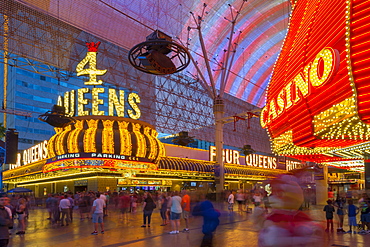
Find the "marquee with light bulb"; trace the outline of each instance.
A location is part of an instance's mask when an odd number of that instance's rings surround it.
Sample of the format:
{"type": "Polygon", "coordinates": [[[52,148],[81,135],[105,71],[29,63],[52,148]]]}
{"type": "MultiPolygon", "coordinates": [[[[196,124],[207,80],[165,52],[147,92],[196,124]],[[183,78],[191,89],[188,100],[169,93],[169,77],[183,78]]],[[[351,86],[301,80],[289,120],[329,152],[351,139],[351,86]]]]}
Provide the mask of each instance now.
{"type": "Polygon", "coordinates": [[[318,162],[340,160],[344,158],[327,154],[336,149],[350,146],[370,140],[369,124],[370,120],[370,85],[369,80],[370,76],[370,33],[368,29],[370,21],[370,1],[362,0],[299,0],[294,2],[287,35],[279,57],[275,64],[273,72],[266,95],[266,104],[261,114],[261,125],[268,129],[272,141],[273,151],[280,155],[286,155],[300,159],[318,162]]]}

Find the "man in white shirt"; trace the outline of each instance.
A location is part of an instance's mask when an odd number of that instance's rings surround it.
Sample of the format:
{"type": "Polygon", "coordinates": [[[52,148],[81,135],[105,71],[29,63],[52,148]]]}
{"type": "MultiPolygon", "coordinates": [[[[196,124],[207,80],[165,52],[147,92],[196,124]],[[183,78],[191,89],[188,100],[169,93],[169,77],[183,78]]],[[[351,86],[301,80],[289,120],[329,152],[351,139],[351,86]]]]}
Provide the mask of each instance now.
{"type": "Polygon", "coordinates": [[[92,220],[94,224],[94,232],[90,233],[93,235],[97,235],[98,233],[98,225],[100,222],[101,229],[101,233],[104,234],[104,225],[103,220],[104,214],[103,216],[104,209],[106,206],[106,204],[104,200],[99,197],[101,197],[100,193],[96,193],[97,199],[94,200],[92,210],[92,220]]]}
{"type": "Polygon", "coordinates": [[[235,198],[234,193],[235,195],[235,191],[232,191],[229,196],[228,199],[229,206],[228,204],[229,213],[232,213],[233,211],[233,207],[235,198]]]}
{"type": "Polygon", "coordinates": [[[180,219],[182,211],[182,208],[181,203],[182,199],[179,195],[179,192],[175,190],[174,194],[171,199],[170,206],[170,219],[171,225],[173,230],[169,233],[172,234],[177,234],[179,233],[180,223],[180,219]]]}
{"type": "Polygon", "coordinates": [[[66,224],[68,227],[70,220],[70,210],[71,204],[69,200],[67,195],[64,195],[64,197],[61,201],[60,199],[59,207],[62,215],[61,216],[61,226],[64,226],[63,222],[65,217],[66,224]]]}

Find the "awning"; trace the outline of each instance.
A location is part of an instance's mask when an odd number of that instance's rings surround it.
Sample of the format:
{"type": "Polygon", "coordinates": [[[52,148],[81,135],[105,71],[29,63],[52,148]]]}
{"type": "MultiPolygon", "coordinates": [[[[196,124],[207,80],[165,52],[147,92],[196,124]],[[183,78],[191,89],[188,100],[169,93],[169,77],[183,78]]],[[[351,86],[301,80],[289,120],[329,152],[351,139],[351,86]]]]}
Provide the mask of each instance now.
{"type": "MultiPolygon", "coordinates": [[[[159,170],[182,171],[195,172],[214,173],[214,166],[215,162],[207,161],[195,160],[183,158],[167,157],[163,157],[159,161],[158,168],[159,170]]],[[[256,168],[248,166],[228,164],[225,164],[225,174],[230,176],[234,175],[237,176],[276,176],[280,174],[285,174],[289,172],[285,170],[273,169],[256,168]]]]}
{"type": "Polygon", "coordinates": [[[213,173],[214,166],[213,162],[205,161],[198,161],[189,159],[179,158],[162,157],[159,162],[158,167],[159,170],[184,171],[188,171],[209,173],[213,173]]]}

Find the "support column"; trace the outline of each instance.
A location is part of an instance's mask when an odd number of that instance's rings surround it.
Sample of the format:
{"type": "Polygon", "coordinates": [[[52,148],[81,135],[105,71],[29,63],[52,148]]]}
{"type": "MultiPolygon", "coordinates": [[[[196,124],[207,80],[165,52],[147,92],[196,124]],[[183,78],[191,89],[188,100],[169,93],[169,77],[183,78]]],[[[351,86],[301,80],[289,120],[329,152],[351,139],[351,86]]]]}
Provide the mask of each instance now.
{"type": "MultiPolygon", "coordinates": [[[[365,184],[365,190],[366,192],[370,192],[370,159],[366,159],[364,160],[365,170],[364,176],[365,184]]],[[[369,158],[368,156],[367,158],[369,158]]]]}
{"type": "Polygon", "coordinates": [[[223,149],[223,123],[221,119],[223,118],[224,114],[224,103],[222,99],[220,98],[216,98],[214,102],[213,110],[215,118],[215,126],[216,124],[215,133],[216,158],[216,164],[214,169],[215,173],[216,195],[216,200],[221,202],[222,198],[222,193],[224,189],[224,166],[222,153],[223,149]]]}
{"type": "Polygon", "coordinates": [[[315,180],[316,188],[316,205],[324,205],[328,204],[326,202],[328,199],[328,168],[325,164],[323,167],[323,179],[319,180],[315,180]]]}

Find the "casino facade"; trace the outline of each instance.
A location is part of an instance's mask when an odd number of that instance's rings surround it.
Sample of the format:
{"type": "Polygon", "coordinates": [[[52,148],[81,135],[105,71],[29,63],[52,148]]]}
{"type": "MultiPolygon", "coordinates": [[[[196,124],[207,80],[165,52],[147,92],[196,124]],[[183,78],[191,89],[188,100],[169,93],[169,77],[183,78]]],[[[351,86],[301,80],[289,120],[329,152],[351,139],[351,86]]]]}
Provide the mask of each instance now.
{"type": "MultiPolygon", "coordinates": [[[[37,197],[55,192],[92,190],[97,191],[117,191],[123,189],[142,190],[179,190],[184,188],[214,192],[214,181],[215,147],[211,146],[208,150],[164,143],[157,138],[158,133],[153,126],[138,119],[141,117],[140,104],[142,100],[138,94],[134,92],[127,93],[123,90],[100,88],[102,81],[98,80],[97,74],[103,75],[108,70],[99,70],[97,62],[97,51],[98,45],[89,43],[86,56],[78,65],[76,69],[78,73],[87,75],[89,80],[85,82],[85,87],[65,92],[57,101],[59,106],[63,106],[66,114],[73,119],[73,123],[60,127],[55,127],[55,134],[50,138],[18,154],[17,163],[8,167],[9,169],[3,172],[3,180],[8,190],[15,187],[25,187],[34,191],[37,197]],[[107,103],[102,98],[102,94],[106,95],[107,103]]],[[[224,149],[225,175],[226,180],[225,189],[250,189],[265,185],[262,182],[280,174],[288,173],[289,171],[302,166],[301,161],[259,152],[243,157],[238,150],[224,149]]]]}

